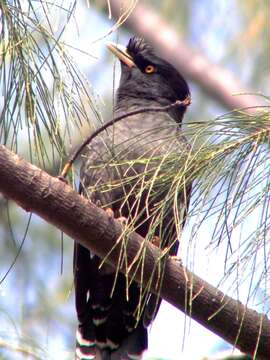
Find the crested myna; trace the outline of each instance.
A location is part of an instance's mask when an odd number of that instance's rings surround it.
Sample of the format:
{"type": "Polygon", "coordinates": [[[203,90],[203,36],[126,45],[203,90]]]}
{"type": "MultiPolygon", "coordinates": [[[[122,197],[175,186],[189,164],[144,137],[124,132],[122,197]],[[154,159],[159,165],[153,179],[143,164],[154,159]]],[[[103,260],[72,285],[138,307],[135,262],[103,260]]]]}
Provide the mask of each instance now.
{"type": "MultiPolygon", "coordinates": [[[[179,237],[185,220],[191,186],[186,185],[177,195],[177,212],[182,214],[181,221],[175,221],[175,206],[167,199],[171,183],[162,180],[166,177],[166,166],[162,166],[172,153],[179,154],[187,149],[187,143],[181,132],[181,122],[187,106],[188,102],[163,112],[144,112],[128,117],[117,123],[93,140],[83,158],[80,192],[91,201],[104,208],[111,208],[115,218],[122,217],[126,218],[126,226],[148,239],[158,239],[157,246],[169,248],[170,255],[176,255],[179,237]]],[[[126,277],[120,273],[116,274],[114,269],[105,263],[101,266],[101,259],[79,244],[75,244],[74,260],[75,293],[78,322],[76,359],[140,359],[147,346],[147,327],[156,314],[160,301],[157,296],[146,294],[142,301],[140,287],[135,282],[129,283],[128,292],[126,277]],[[138,308],[141,301],[140,312],[138,317],[138,308]]],[[[166,106],[178,100],[182,101],[190,97],[189,87],[184,79],[172,65],[156,55],[151,46],[138,37],[130,38],[127,48],[111,43],[107,46],[121,62],[121,78],[116,97],[114,113],[114,117],[139,109],[166,106]]]]}

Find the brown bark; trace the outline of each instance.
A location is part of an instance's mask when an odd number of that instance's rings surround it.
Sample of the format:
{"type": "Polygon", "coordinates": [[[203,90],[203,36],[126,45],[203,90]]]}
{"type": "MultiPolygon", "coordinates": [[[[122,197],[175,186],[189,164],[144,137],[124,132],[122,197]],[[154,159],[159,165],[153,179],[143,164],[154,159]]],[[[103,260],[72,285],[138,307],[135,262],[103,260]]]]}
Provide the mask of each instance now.
{"type": "MultiPolygon", "coordinates": [[[[122,232],[121,224],[109,217],[104,211],[88,201],[77,193],[67,185],[38,168],[30,164],[4,147],[0,145],[0,190],[4,196],[14,201],[28,211],[34,212],[101,257],[105,257],[113,247],[122,232]]],[[[270,348],[270,323],[267,317],[247,308],[240,303],[227,296],[183,267],[176,260],[168,259],[165,265],[164,279],[161,289],[161,296],[170,303],[196,320],[204,326],[232,344],[236,345],[241,351],[253,355],[257,350],[257,358],[269,360],[270,348]]],[[[156,263],[161,254],[158,248],[147,243],[144,265],[144,276],[141,280],[141,273],[136,273],[136,280],[144,285],[148,284],[152,274],[155,274],[151,284],[151,289],[155,293],[155,284],[157,280],[156,263]]],[[[127,244],[127,255],[129,264],[136,256],[141,246],[143,240],[137,233],[132,233],[127,244]]],[[[116,267],[119,256],[119,245],[108,255],[108,262],[116,267]]]]}
{"type": "MultiPolygon", "coordinates": [[[[243,95],[233,96],[233,94],[246,93],[252,93],[252,91],[244,86],[228,71],[221,67],[210,62],[203,54],[193,50],[166,21],[153,9],[139,2],[126,21],[124,25],[137,35],[141,36],[146,40],[153,45],[157,52],[177,68],[179,72],[196,83],[206,92],[224,106],[229,109],[236,109],[262,105],[261,98],[251,95],[243,95]]],[[[117,20],[123,12],[124,5],[128,6],[132,2],[129,0],[110,0],[112,14],[117,20]]],[[[101,0],[97,3],[104,5],[107,3],[101,0]]]]}

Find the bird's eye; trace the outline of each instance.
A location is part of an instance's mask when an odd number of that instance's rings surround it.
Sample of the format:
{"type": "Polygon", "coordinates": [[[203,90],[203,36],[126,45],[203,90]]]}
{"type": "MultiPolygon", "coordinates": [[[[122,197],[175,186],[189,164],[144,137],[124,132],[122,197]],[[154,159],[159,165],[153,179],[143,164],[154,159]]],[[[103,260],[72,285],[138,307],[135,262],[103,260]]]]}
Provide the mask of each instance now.
{"type": "Polygon", "coordinates": [[[155,73],[156,71],[156,67],[153,65],[147,65],[144,70],[145,73],[150,74],[155,73]]]}

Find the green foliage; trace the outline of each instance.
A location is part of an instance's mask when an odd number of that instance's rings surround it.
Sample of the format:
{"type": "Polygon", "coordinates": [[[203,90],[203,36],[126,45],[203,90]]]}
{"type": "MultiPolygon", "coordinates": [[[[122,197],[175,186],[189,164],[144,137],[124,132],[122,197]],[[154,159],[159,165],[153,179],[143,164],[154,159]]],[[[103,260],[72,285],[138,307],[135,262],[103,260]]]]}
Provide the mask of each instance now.
{"type": "Polygon", "coordinates": [[[50,3],[42,1],[38,3],[17,0],[12,3],[8,1],[1,1],[0,5],[1,21],[0,25],[1,35],[0,47],[1,51],[0,74],[0,84],[2,92],[0,127],[0,141],[17,152],[19,147],[18,138],[24,134],[27,139],[30,159],[44,166],[47,160],[51,165],[60,156],[66,155],[66,144],[64,139],[71,139],[74,127],[81,127],[83,123],[88,122],[90,109],[97,116],[87,81],[80,73],[69,53],[63,37],[70,20],[75,9],[76,1],[71,1],[65,8],[56,1],[50,3]],[[50,18],[47,14],[54,14],[50,18]]]}

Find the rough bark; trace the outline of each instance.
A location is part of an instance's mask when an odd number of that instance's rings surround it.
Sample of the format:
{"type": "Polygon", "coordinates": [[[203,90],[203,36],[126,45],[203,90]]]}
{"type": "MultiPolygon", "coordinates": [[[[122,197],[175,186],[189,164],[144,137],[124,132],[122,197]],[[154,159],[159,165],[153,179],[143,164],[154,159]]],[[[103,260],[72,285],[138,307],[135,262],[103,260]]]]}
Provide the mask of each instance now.
{"type": "MultiPolygon", "coordinates": [[[[184,76],[193,81],[201,87],[203,91],[207,93],[228,109],[236,109],[250,107],[254,107],[262,104],[261,98],[251,95],[241,95],[235,96],[232,94],[249,94],[253,92],[244,86],[233,76],[231,72],[219,66],[212,63],[201,53],[192,49],[166,21],[153,9],[139,2],[124,24],[129,30],[142,37],[154,46],[155,50],[164,58],[174,65],[184,76]]],[[[112,14],[117,20],[123,13],[125,6],[130,6],[130,0],[110,0],[112,14]]],[[[98,4],[105,6],[106,2],[100,0],[98,4]]]]}
{"type": "MultiPolygon", "coordinates": [[[[105,257],[109,253],[107,260],[111,265],[116,266],[119,256],[119,246],[115,247],[114,251],[110,252],[117,241],[122,232],[121,224],[111,218],[102,210],[79,195],[69,186],[38,168],[30,164],[4,147],[0,145],[0,190],[5,197],[13,200],[26,210],[37,214],[101,257],[105,257]]],[[[165,267],[164,278],[161,289],[161,296],[170,303],[196,320],[204,326],[232,344],[236,345],[241,351],[253,355],[256,351],[257,359],[269,360],[270,348],[270,323],[267,317],[247,308],[240,303],[227,296],[179,264],[176,260],[169,258],[166,262],[165,267]]],[[[145,285],[151,280],[151,290],[155,292],[155,284],[158,276],[155,265],[161,254],[158,248],[150,244],[146,245],[143,278],[138,271],[135,279],[145,285]]],[[[143,240],[137,233],[132,233],[127,244],[127,255],[129,264],[135,258],[142,245],[143,240]]]]}

